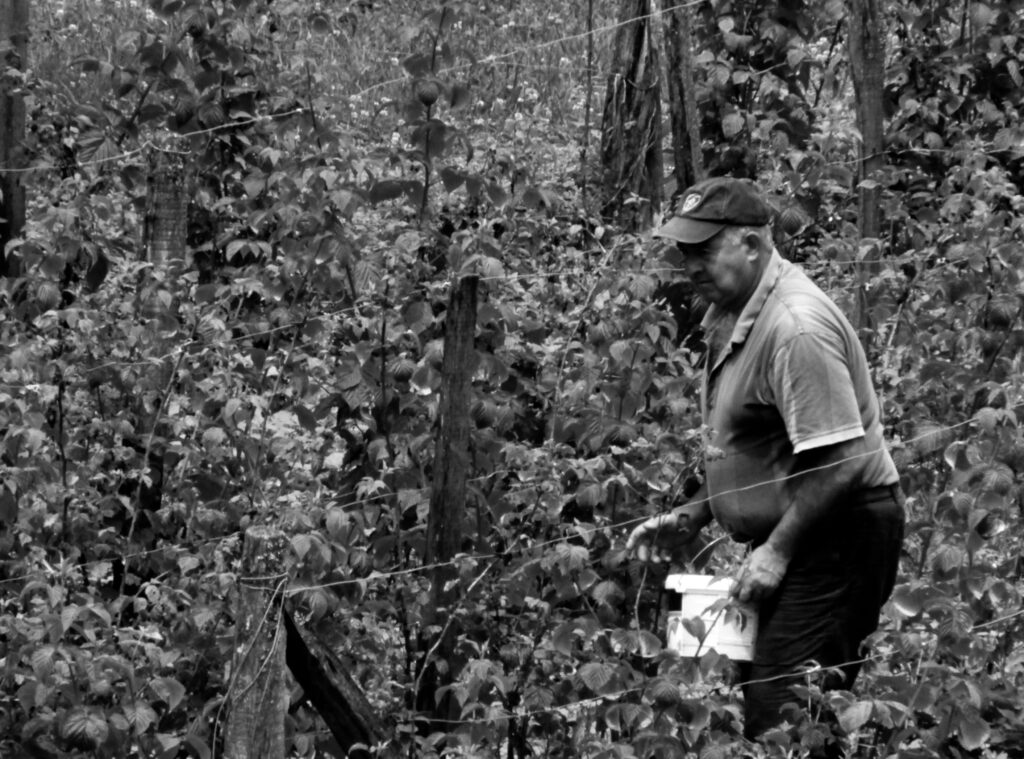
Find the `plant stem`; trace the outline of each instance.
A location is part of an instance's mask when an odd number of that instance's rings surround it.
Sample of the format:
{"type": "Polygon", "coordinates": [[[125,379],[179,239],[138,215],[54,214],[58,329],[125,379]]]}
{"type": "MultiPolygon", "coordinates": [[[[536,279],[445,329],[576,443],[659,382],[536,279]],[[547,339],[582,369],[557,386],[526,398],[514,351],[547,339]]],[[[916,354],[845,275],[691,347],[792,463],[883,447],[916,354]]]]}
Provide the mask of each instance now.
{"type": "Polygon", "coordinates": [[[67,544],[70,538],[68,513],[71,497],[68,491],[68,472],[67,459],[65,447],[65,413],[64,404],[65,382],[63,372],[59,367],[55,371],[55,382],[58,388],[57,399],[57,415],[56,438],[61,466],[61,475],[62,487],[64,492],[62,518],[62,541],[67,544]]]}

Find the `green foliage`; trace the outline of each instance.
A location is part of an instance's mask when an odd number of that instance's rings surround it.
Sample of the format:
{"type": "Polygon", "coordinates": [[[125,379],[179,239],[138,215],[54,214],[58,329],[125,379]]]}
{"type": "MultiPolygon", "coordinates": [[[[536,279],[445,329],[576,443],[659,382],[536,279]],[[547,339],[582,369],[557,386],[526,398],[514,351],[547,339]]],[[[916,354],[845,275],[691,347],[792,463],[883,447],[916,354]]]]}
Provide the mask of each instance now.
{"type": "MultiPolygon", "coordinates": [[[[822,690],[822,673],[811,667],[787,723],[756,748],[741,740],[735,666],[712,651],[692,660],[665,649],[661,574],[626,560],[622,544],[630,522],[676,502],[700,468],[699,364],[687,319],[676,320],[658,299],[674,278],[656,245],[608,227],[581,203],[575,181],[585,88],[580,4],[402,3],[198,2],[53,2],[38,10],[37,69],[24,83],[32,111],[32,222],[12,249],[18,270],[0,286],[0,583],[2,755],[209,757],[218,753],[229,683],[242,531],[269,522],[289,532],[290,599],[344,657],[401,748],[417,756],[802,756],[839,739],[864,756],[1016,756],[1021,726],[1021,574],[1020,287],[1019,21],[1008,4],[972,4],[967,25],[945,5],[894,3],[888,174],[884,177],[885,240],[855,239],[855,139],[836,32],[840,4],[702,3],[697,86],[704,133],[716,171],[755,171],[780,205],[781,243],[846,308],[867,302],[867,344],[907,493],[911,523],[900,580],[855,694],[822,690]],[[450,283],[469,273],[480,277],[466,545],[454,563],[455,604],[434,616],[424,556],[450,283]],[[190,200],[186,260],[146,261],[140,251],[148,178],[159,161],[181,161],[190,200]],[[434,704],[449,695],[455,724],[429,723],[417,688],[441,624],[456,638],[434,704]]],[[[313,711],[297,698],[288,717],[293,756],[326,756],[332,749],[313,711]]],[[[727,572],[736,549],[718,546],[709,569],[727,572]]]]}

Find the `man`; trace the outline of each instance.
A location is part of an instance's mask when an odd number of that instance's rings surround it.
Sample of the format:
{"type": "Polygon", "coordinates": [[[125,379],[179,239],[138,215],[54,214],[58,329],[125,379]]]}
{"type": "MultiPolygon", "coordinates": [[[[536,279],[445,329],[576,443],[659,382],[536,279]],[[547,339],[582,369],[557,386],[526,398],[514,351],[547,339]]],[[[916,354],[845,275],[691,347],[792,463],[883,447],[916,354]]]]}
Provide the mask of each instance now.
{"type": "Polygon", "coordinates": [[[702,393],[703,420],[709,431],[704,484],[688,503],[637,527],[626,546],[641,560],[669,558],[714,518],[735,539],[751,546],[732,590],[738,600],[756,604],[759,629],[745,691],[745,736],[753,738],[783,720],[782,706],[796,700],[790,687],[804,680],[795,674],[812,661],[826,667],[839,666],[843,677],[831,687],[850,687],[859,670],[860,644],[877,626],[880,609],[893,589],[905,521],[896,468],[884,445],[879,408],[864,353],[855,332],[840,310],[799,268],[781,258],[771,242],[771,209],[749,181],[716,177],[697,184],[683,194],[675,216],[656,231],[655,236],[674,241],[682,254],[684,272],[710,307],[703,321],[707,351],[702,393]]]}

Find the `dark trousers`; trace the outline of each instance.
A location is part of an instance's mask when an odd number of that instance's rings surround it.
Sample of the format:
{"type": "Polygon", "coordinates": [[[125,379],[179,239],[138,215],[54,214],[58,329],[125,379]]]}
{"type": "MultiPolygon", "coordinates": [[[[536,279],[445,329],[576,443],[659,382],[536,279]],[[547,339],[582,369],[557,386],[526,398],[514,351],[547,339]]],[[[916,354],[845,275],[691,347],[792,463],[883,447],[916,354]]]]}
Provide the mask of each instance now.
{"type": "Polygon", "coordinates": [[[894,587],[904,530],[904,500],[898,486],[874,488],[857,493],[824,524],[815,527],[801,543],[776,594],[760,605],[754,656],[749,668],[744,668],[745,735],[751,739],[784,720],[781,709],[786,702],[799,702],[791,688],[806,681],[801,675],[791,676],[813,662],[824,667],[837,667],[841,674],[825,680],[826,688],[851,688],[860,668],[860,643],[877,628],[879,613],[894,587]]]}

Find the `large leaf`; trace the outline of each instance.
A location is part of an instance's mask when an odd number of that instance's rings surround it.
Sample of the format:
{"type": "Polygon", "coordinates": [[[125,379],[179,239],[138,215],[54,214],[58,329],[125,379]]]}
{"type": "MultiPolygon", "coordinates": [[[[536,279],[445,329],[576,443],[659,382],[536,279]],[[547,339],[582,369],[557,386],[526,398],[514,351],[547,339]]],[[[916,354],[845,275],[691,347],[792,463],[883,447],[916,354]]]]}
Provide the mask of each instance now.
{"type": "Polygon", "coordinates": [[[845,732],[850,733],[864,726],[870,720],[873,710],[873,704],[871,701],[863,700],[855,703],[845,708],[839,712],[838,717],[841,726],[845,732]]]}
{"type": "Polygon", "coordinates": [[[988,723],[977,714],[960,714],[957,726],[960,738],[960,742],[967,751],[974,751],[982,748],[988,741],[991,735],[991,729],[988,723]]]}
{"type": "Polygon", "coordinates": [[[596,693],[602,692],[608,685],[611,681],[614,675],[614,669],[609,665],[602,662],[588,662],[579,669],[578,673],[581,680],[587,688],[596,693]]]}
{"type": "Polygon", "coordinates": [[[160,677],[155,679],[150,683],[150,687],[159,698],[167,704],[168,710],[173,710],[182,702],[186,694],[185,686],[176,679],[168,677],[160,677]]]}
{"type": "Polygon", "coordinates": [[[76,706],[68,710],[60,724],[59,730],[62,738],[77,748],[88,750],[96,749],[106,741],[109,734],[109,725],[103,714],[93,708],[82,706],[76,706]]]}
{"type": "Polygon", "coordinates": [[[137,700],[124,707],[124,714],[129,724],[133,729],[136,735],[140,735],[147,731],[156,721],[157,715],[154,709],[147,703],[143,701],[137,700]]]}

